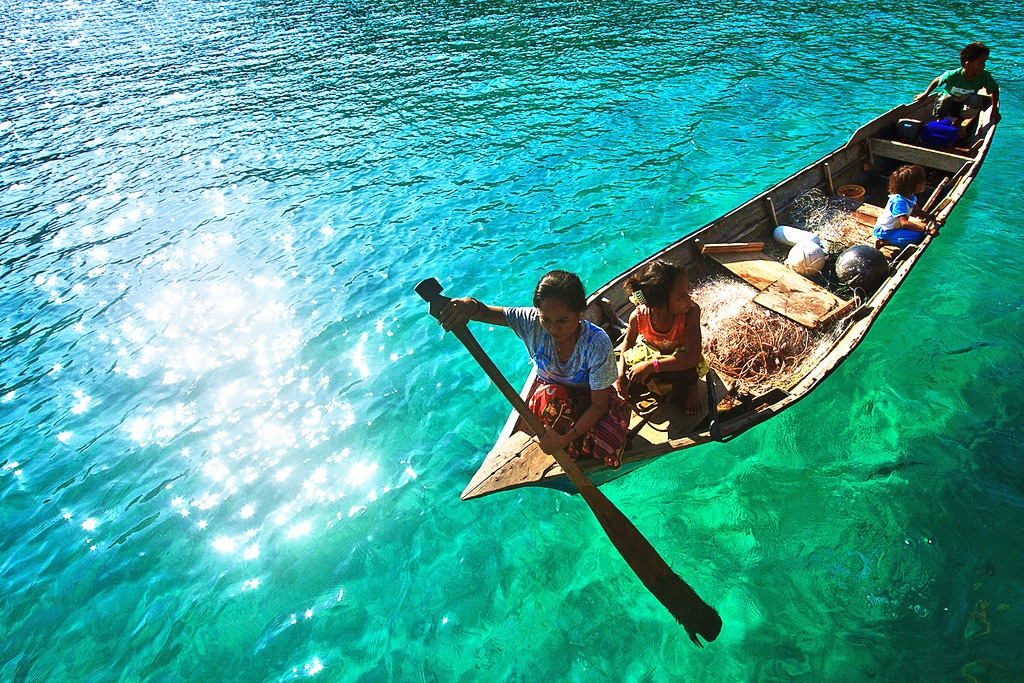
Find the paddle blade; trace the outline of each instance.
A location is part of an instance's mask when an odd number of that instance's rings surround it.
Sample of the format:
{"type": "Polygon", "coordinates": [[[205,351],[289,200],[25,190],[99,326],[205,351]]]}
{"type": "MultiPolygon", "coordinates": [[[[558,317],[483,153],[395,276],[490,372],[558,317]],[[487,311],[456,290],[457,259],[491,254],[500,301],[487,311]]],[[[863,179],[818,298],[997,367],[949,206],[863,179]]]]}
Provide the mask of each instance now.
{"type": "Polygon", "coordinates": [[[693,643],[702,648],[703,646],[697,636],[703,637],[706,642],[714,641],[721,632],[723,622],[717,611],[702,600],[686,582],[673,572],[669,571],[660,578],[655,586],[651,587],[651,591],[685,629],[693,643]]]}
{"type": "Polygon", "coordinates": [[[429,314],[438,320],[442,309],[450,299],[440,294],[443,288],[435,278],[429,278],[421,281],[415,286],[414,291],[425,301],[429,303],[429,314]]]}
{"type": "Polygon", "coordinates": [[[679,624],[683,625],[691,639],[698,647],[703,647],[698,639],[698,635],[710,642],[716,639],[722,629],[722,620],[716,610],[701,599],[687,583],[677,575],[630,520],[587,478],[567,454],[560,452],[553,456],[591,509],[601,526],[627,563],[644,585],[669,611],[679,624]]]}

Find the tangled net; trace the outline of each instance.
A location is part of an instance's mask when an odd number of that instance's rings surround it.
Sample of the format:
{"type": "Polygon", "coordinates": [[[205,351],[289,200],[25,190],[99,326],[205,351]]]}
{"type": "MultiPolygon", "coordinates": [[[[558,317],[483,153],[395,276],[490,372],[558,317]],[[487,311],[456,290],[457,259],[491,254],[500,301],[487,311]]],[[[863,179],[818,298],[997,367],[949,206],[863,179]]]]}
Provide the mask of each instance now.
{"type": "Polygon", "coordinates": [[[792,216],[795,224],[803,223],[805,230],[817,233],[822,240],[825,251],[834,254],[838,254],[857,243],[856,233],[858,226],[847,200],[837,197],[828,197],[815,188],[794,199],[792,216]]]}
{"type": "Polygon", "coordinates": [[[745,283],[728,280],[714,280],[694,289],[690,294],[701,308],[701,322],[704,354],[708,362],[723,378],[738,382],[749,391],[758,391],[773,387],[785,387],[798,377],[805,360],[812,355],[822,335],[808,330],[802,326],[753,302],[757,290],[745,283]]]}

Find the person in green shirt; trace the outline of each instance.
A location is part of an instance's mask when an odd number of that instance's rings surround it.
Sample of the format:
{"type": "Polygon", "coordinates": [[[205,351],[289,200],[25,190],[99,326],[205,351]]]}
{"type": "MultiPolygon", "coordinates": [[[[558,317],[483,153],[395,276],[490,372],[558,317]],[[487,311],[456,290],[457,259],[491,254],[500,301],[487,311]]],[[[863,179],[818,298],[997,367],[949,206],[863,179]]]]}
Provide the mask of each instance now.
{"type": "Polygon", "coordinates": [[[960,52],[961,68],[944,72],[930,83],[926,90],[915,97],[915,102],[927,96],[937,87],[942,86],[946,92],[937,101],[934,113],[937,119],[948,118],[960,129],[961,138],[967,135],[967,125],[960,125],[965,121],[969,122],[980,111],[993,107],[991,122],[998,123],[1001,118],[998,107],[999,89],[991,73],[985,70],[986,61],[990,54],[990,48],[979,42],[973,42],[964,47],[960,52]],[[980,95],[979,90],[985,90],[988,95],[980,95]]]}

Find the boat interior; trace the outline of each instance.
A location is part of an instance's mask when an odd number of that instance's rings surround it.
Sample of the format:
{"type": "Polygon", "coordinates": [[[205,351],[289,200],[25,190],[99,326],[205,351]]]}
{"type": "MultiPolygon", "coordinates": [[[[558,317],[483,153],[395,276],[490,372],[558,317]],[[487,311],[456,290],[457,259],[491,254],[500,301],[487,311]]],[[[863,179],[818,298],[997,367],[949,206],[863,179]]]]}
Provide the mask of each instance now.
{"type": "MultiPolygon", "coordinates": [[[[972,177],[989,136],[988,111],[964,123],[963,137],[954,128],[935,122],[942,138],[932,133],[931,99],[900,108],[858,130],[845,146],[655,256],[685,263],[694,289],[711,280],[738,278],[751,286],[752,301],[811,331],[841,333],[843,319],[855,315],[904,261],[916,256],[934,239],[928,235],[921,244],[905,247],[879,246],[887,261],[882,279],[873,283],[844,278],[836,269],[838,257],[850,247],[875,247],[873,228],[888,199],[889,175],[897,168],[911,163],[926,169],[926,188],[919,197],[915,217],[938,229],[972,177]],[[779,226],[789,226],[818,237],[826,252],[824,266],[816,273],[799,273],[786,263],[794,244],[779,241],[779,226]]],[[[594,298],[590,317],[604,326],[614,340],[621,339],[631,309],[622,286],[625,277],[620,276],[594,298]]],[[[750,407],[755,398],[769,403],[775,389],[786,391],[799,381],[800,373],[791,373],[779,381],[746,386],[742,380],[723,381],[722,372],[711,373],[712,396],[742,396],[744,400],[731,402],[732,408],[750,407]]],[[[714,417],[706,404],[698,417],[686,416],[666,405],[644,420],[642,411],[633,417],[647,429],[662,429],[662,434],[649,434],[655,440],[700,431],[714,417]]]]}
{"type": "MultiPolygon", "coordinates": [[[[700,386],[703,407],[693,416],[653,394],[634,403],[626,451],[623,455],[621,471],[612,472],[598,461],[578,463],[597,483],[617,477],[658,455],[712,441],[726,441],[773,415],[807,393],[847,357],[923,251],[936,238],[929,235],[918,245],[899,249],[886,245],[875,251],[872,230],[887,201],[889,176],[895,168],[910,163],[926,168],[926,190],[919,195],[916,215],[933,227],[941,226],[977,171],[994,131],[987,109],[965,124],[966,134],[951,133],[932,117],[933,97],[896,108],[859,128],[845,145],[722,216],[619,275],[591,296],[585,317],[604,328],[617,346],[633,308],[623,283],[636,268],[656,258],[670,259],[687,267],[693,298],[701,304],[705,354],[711,370],[700,386]],[[763,373],[757,381],[735,375],[710,353],[705,307],[698,295],[704,285],[732,281],[742,284],[748,304],[784,318],[817,344],[787,372],[763,373]],[[825,253],[824,264],[815,272],[797,272],[786,263],[795,245],[776,240],[780,225],[817,235],[825,253]],[[836,267],[845,252],[856,246],[885,254],[881,274],[875,283],[841,276],[836,267]]],[[[513,412],[483,466],[462,495],[465,499],[520,485],[536,484],[564,488],[561,469],[532,442],[527,429],[513,412]]],[[[527,398],[536,379],[531,376],[522,393],[527,398]]]]}

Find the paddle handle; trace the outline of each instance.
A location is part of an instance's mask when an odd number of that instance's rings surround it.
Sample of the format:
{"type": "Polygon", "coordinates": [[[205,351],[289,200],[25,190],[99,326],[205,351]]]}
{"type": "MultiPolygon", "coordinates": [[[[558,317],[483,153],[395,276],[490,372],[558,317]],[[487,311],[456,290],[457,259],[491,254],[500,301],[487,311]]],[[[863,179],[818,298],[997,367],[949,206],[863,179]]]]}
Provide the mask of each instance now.
{"type": "Polygon", "coordinates": [[[920,210],[922,214],[931,219],[931,215],[929,212],[933,204],[944,187],[946,186],[949,181],[949,177],[947,176],[941,180],[920,210]]]}
{"type": "Polygon", "coordinates": [[[929,220],[937,224],[941,224],[936,218],[938,211],[932,212],[931,209],[943,188],[949,185],[952,191],[953,186],[975,161],[971,159],[964,163],[958,171],[951,176],[948,176],[940,182],[921,209],[921,213],[929,220]]]}
{"type": "MultiPolygon", "coordinates": [[[[495,385],[529,426],[535,434],[543,434],[545,427],[492,361],[466,326],[461,325],[450,330],[466,348],[495,385]]],[[[451,299],[441,294],[441,287],[436,279],[430,278],[419,283],[414,290],[429,304],[429,314],[438,319],[441,311],[451,299]]]]}

